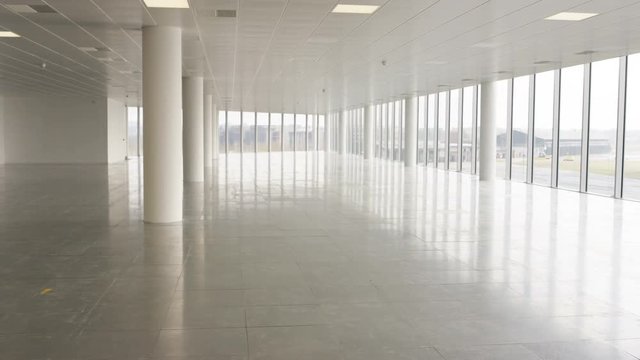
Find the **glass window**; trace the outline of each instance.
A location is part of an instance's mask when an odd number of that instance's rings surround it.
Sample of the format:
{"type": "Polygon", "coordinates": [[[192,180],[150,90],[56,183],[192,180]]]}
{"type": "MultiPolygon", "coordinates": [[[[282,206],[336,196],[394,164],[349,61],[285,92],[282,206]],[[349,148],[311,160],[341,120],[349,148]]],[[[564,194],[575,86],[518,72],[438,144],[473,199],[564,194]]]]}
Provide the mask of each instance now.
{"type": "Polygon", "coordinates": [[[445,156],[446,152],[445,150],[446,144],[446,132],[447,100],[448,92],[442,92],[439,94],[438,117],[438,130],[437,137],[438,135],[437,152],[437,167],[444,167],[445,156]]]}
{"type": "Polygon", "coordinates": [[[294,151],[295,131],[294,114],[283,114],[283,128],[282,135],[283,147],[283,151],[294,151]]]}
{"type": "Polygon", "coordinates": [[[473,85],[463,89],[463,126],[462,130],[463,132],[461,149],[462,161],[462,172],[471,173],[472,167],[473,134],[472,123],[473,119],[474,89],[473,85]]]}
{"type": "Polygon", "coordinates": [[[375,122],[375,130],[374,128],[375,136],[375,155],[376,157],[380,157],[381,135],[381,116],[380,112],[381,110],[381,106],[382,105],[379,104],[375,105],[375,116],[374,114],[375,122]]]}
{"type": "Polygon", "coordinates": [[[281,135],[282,125],[282,113],[271,113],[271,125],[270,129],[271,145],[271,151],[282,151],[282,139],[281,135]]]}
{"type": "Polygon", "coordinates": [[[306,145],[305,141],[306,137],[306,114],[296,114],[295,129],[295,137],[296,141],[295,148],[296,151],[306,151],[306,145]]]}
{"type": "Polygon", "coordinates": [[[640,102],[637,101],[640,99],[640,54],[628,56],[627,89],[626,118],[625,135],[624,170],[623,197],[629,199],[640,200],[640,102]]]}
{"type": "Polygon", "coordinates": [[[580,180],[582,124],[584,71],[584,65],[578,65],[561,70],[560,123],[559,137],[558,186],[567,189],[579,190],[580,180]]]}
{"type": "Polygon", "coordinates": [[[268,113],[259,112],[257,115],[257,125],[256,129],[257,135],[256,152],[264,152],[268,151],[268,138],[269,134],[268,123],[268,113]]]}
{"type": "Polygon", "coordinates": [[[434,94],[430,94],[427,99],[427,163],[434,164],[435,154],[436,115],[437,103],[437,96],[434,94]]]}
{"type": "Polygon", "coordinates": [[[226,135],[225,130],[227,126],[226,113],[225,111],[219,111],[218,114],[218,128],[219,152],[223,155],[226,151],[226,135]]]}
{"type": "Polygon", "coordinates": [[[138,131],[139,151],[139,156],[143,156],[144,154],[144,145],[143,147],[144,141],[144,129],[143,125],[144,121],[144,108],[140,106],[139,111],[139,124],[138,131]]]}
{"type": "Polygon", "coordinates": [[[459,155],[458,147],[459,125],[459,111],[460,95],[461,89],[455,89],[450,92],[450,118],[449,141],[450,148],[449,153],[449,169],[454,170],[458,170],[458,153],[459,155]]]}
{"type": "Polygon", "coordinates": [[[425,105],[426,97],[421,95],[418,99],[418,115],[417,148],[417,156],[419,164],[424,164],[426,157],[426,142],[425,113],[425,105]]]}
{"type": "Polygon", "coordinates": [[[306,131],[307,151],[311,151],[315,150],[316,142],[317,117],[313,114],[309,114],[307,120],[307,126],[306,131]]]}
{"type": "Polygon", "coordinates": [[[616,132],[617,124],[618,81],[619,73],[619,58],[615,58],[592,63],[590,116],[588,172],[588,191],[595,193],[607,195],[613,195],[615,178],[616,132]]]}
{"type": "Polygon", "coordinates": [[[138,131],[139,127],[138,120],[138,107],[127,107],[127,155],[130,157],[135,156],[139,156],[138,131]]]}
{"type": "Polygon", "coordinates": [[[243,112],[242,116],[243,130],[243,152],[255,152],[255,125],[256,117],[255,119],[256,114],[253,112],[243,112]]]}
{"type": "Polygon", "coordinates": [[[318,118],[316,132],[317,130],[317,149],[320,150],[326,150],[325,147],[325,138],[326,134],[325,129],[325,116],[323,115],[319,115],[318,118]]]}
{"type": "Polygon", "coordinates": [[[507,139],[506,134],[508,118],[508,80],[502,80],[497,83],[497,89],[496,108],[497,112],[496,117],[496,172],[497,178],[506,179],[506,165],[507,139]]]}
{"type": "Polygon", "coordinates": [[[241,119],[240,112],[236,111],[228,111],[227,114],[228,120],[227,118],[228,143],[228,152],[241,152],[241,140],[240,127],[241,119]]]}
{"type": "Polygon", "coordinates": [[[516,181],[527,182],[527,165],[528,143],[529,102],[530,76],[523,76],[514,79],[513,92],[513,112],[512,135],[512,168],[511,179],[516,181]]]}
{"type": "Polygon", "coordinates": [[[382,151],[381,158],[386,159],[388,158],[388,150],[389,138],[388,133],[389,129],[388,108],[388,104],[386,103],[382,105],[382,131],[381,135],[382,143],[382,151]]]}
{"type": "Polygon", "coordinates": [[[534,153],[533,183],[547,186],[551,186],[551,170],[553,151],[553,139],[553,116],[555,71],[548,71],[542,73],[536,74],[535,99],[534,126],[534,153]]]}

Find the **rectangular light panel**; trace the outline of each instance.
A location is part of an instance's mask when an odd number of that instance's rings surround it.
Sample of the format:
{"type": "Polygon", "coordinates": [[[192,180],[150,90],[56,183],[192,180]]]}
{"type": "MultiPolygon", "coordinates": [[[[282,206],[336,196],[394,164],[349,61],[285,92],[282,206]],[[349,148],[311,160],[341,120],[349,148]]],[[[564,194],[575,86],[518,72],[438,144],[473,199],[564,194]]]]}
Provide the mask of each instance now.
{"type": "Polygon", "coordinates": [[[145,5],[150,8],[181,8],[179,9],[189,8],[188,0],[144,0],[145,5]]]}
{"type": "Polygon", "coordinates": [[[568,12],[560,12],[560,13],[547,17],[546,20],[569,21],[579,21],[587,19],[592,17],[598,15],[597,13],[590,13],[568,12]]]}
{"type": "Polygon", "coordinates": [[[9,31],[0,31],[0,37],[5,38],[16,38],[21,36],[13,32],[9,31]]]}
{"type": "Polygon", "coordinates": [[[332,11],[334,13],[360,14],[371,14],[375,12],[380,6],[374,5],[364,5],[342,4],[337,4],[332,11]]]}

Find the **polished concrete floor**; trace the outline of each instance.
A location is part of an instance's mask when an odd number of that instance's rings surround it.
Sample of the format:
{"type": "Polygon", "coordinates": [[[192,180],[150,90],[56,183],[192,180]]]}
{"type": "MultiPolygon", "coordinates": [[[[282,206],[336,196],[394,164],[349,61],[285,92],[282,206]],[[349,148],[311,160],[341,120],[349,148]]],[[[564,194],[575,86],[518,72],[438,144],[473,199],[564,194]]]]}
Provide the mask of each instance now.
{"type": "Polygon", "coordinates": [[[368,164],[355,157],[281,153],[222,157],[204,184],[186,185],[184,224],[160,226],[142,224],[140,164],[135,160],[118,166],[8,165],[0,168],[0,359],[185,359],[364,360],[637,359],[640,352],[640,203],[501,181],[479,184],[476,177],[426,168],[406,171],[401,164],[377,160],[368,164]]]}

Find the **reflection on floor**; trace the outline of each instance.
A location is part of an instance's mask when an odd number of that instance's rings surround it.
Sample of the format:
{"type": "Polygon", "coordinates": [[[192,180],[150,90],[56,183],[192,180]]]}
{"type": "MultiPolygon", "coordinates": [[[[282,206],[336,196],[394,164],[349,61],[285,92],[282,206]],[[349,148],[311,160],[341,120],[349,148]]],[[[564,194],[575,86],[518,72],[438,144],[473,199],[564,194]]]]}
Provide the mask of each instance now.
{"type": "Polygon", "coordinates": [[[358,158],[308,153],[281,153],[222,157],[204,184],[187,184],[185,191],[185,221],[182,225],[152,226],[141,223],[141,182],[138,161],[129,161],[127,166],[0,166],[0,359],[344,359],[510,359],[634,359],[640,355],[640,237],[640,203],[513,183],[478,184],[476,177],[422,168],[407,172],[401,164],[375,160],[368,164],[358,158]]]}

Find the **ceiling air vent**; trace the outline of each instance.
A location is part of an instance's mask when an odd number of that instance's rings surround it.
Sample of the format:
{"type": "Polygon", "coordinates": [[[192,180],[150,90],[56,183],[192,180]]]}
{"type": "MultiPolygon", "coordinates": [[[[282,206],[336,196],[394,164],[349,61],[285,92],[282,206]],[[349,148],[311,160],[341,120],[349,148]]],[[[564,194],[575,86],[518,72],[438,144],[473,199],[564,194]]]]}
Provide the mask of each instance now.
{"type": "Polygon", "coordinates": [[[225,10],[219,9],[215,11],[215,17],[226,18],[235,18],[236,16],[236,10],[225,10]]]}

